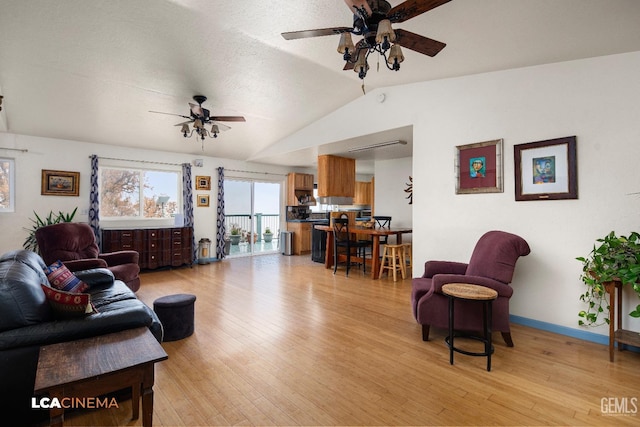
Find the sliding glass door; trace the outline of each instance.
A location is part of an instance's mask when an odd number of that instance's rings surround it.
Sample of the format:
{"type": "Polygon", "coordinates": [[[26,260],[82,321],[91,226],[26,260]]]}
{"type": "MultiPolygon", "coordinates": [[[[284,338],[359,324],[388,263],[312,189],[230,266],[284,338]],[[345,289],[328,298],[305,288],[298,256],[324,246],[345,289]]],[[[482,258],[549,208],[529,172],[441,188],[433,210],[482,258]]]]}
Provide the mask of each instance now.
{"type": "Polygon", "coordinates": [[[278,246],[281,212],[281,204],[280,200],[281,190],[281,183],[235,178],[226,178],[224,183],[225,205],[225,224],[227,232],[230,236],[231,242],[229,257],[269,253],[274,253],[278,251],[278,246]]]}

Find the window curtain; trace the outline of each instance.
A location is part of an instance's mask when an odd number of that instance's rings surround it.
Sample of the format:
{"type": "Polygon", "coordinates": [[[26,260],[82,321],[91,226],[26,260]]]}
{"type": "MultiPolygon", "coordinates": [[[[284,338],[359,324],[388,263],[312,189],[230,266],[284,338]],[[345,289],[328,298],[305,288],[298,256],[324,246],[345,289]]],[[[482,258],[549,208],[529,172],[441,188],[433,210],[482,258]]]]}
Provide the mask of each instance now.
{"type": "MultiPolygon", "coordinates": [[[[191,164],[187,163],[183,163],[182,166],[183,192],[183,202],[184,222],[184,226],[194,228],[193,194],[192,187],[191,164]]],[[[197,256],[197,248],[195,242],[195,236],[192,232],[192,246],[193,250],[192,259],[195,263],[197,256]]]]}
{"type": "Polygon", "coordinates": [[[90,199],[88,217],[90,226],[95,234],[96,242],[99,248],[102,248],[101,241],[101,233],[99,223],[99,201],[98,178],[98,155],[91,155],[91,164],[90,199]]]}
{"type": "Polygon", "coordinates": [[[218,259],[223,259],[225,256],[225,240],[224,238],[226,233],[225,220],[224,186],[224,167],[218,167],[218,182],[217,205],[217,219],[216,223],[217,227],[216,240],[216,255],[218,259]]]}

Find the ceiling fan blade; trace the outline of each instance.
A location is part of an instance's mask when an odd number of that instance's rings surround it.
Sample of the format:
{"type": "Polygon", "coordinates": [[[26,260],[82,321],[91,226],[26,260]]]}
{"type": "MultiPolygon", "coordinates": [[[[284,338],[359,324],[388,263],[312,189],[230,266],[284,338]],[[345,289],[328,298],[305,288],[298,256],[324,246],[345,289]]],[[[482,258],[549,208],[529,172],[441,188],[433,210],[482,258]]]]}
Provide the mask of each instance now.
{"type": "Polygon", "coordinates": [[[190,117],[178,114],[169,113],[156,111],[150,111],[148,112],[155,113],[169,115],[176,116],[184,118],[189,119],[190,117]]]}
{"type": "Polygon", "coordinates": [[[439,53],[446,45],[446,44],[405,30],[398,29],[395,30],[396,36],[396,43],[405,48],[416,51],[416,52],[433,57],[439,53]]]}
{"type": "Polygon", "coordinates": [[[402,3],[392,8],[387,15],[388,19],[393,23],[400,23],[426,12],[451,1],[452,0],[407,0],[402,3]]]}
{"type": "Polygon", "coordinates": [[[189,103],[189,104],[192,114],[196,116],[197,117],[201,117],[203,116],[203,112],[201,106],[197,105],[198,104],[189,103]]]}
{"type": "Polygon", "coordinates": [[[190,120],[188,121],[179,123],[174,125],[175,126],[181,126],[185,124],[190,124],[194,122],[194,120],[190,120]]]}
{"type": "Polygon", "coordinates": [[[244,122],[246,121],[244,117],[240,116],[214,116],[210,117],[211,122],[212,121],[217,121],[236,122],[244,122]]]}
{"type": "Polygon", "coordinates": [[[289,40],[321,36],[334,35],[340,34],[346,32],[350,32],[354,29],[350,27],[335,27],[333,28],[329,28],[297,31],[280,33],[284,39],[289,40]]]}
{"type": "Polygon", "coordinates": [[[215,122],[212,123],[217,125],[219,130],[222,131],[226,131],[231,129],[232,128],[220,122],[213,121],[215,122]]]}

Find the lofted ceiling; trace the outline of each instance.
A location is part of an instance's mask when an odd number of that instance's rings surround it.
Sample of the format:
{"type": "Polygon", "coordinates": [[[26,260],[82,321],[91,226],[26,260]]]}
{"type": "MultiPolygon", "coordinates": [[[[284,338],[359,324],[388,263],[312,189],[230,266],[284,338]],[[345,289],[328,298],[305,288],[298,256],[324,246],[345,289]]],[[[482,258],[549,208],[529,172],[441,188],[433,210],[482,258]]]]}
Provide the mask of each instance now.
{"type": "MultiPolygon", "coordinates": [[[[261,151],[362,95],[361,83],[355,72],[342,70],[344,63],[337,51],[338,35],[285,41],[280,32],[352,25],[352,15],[343,0],[55,0],[1,0],[0,5],[0,95],[4,96],[0,130],[21,134],[237,159],[260,161],[261,151]],[[185,120],[177,116],[149,113],[153,110],[187,116],[193,95],[207,95],[205,106],[214,115],[243,115],[246,123],[227,123],[231,128],[215,139],[204,140],[204,152],[199,138],[184,139],[174,125],[185,120]]],[[[404,49],[405,59],[400,72],[372,68],[365,81],[367,90],[394,85],[640,50],[640,0],[455,0],[395,26],[447,43],[446,48],[433,58],[404,49]]],[[[265,162],[294,166],[312,166],[318,154],[345,154],[345,148],[390,139],[407,139],[408,145],[383,149],[384,158],[411,155],[412,132],[410,127],[346,141],[336,141],[313,150],[292,151],[281,158],[268,158],[265,162]]],[[[382,155],[379,150],[352,155],[363,161],[382,155]]],[[[393,7],[403,0],[390,0],[393,7]]]]}

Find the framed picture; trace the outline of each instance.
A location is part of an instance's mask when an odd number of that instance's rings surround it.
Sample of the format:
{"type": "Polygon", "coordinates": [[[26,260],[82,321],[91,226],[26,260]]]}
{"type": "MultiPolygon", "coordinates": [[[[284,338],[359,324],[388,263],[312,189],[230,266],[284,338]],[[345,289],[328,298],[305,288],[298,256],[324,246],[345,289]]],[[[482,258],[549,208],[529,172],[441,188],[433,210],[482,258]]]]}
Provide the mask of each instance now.
{"type": "Polygon", "coordinates": [[[497,139],[489,141],[457,146],[457,150],[455,162],[456,176],[456,194],[492,193],[503,192],[503,139],[497,139]]]}
{"type": "Polygon", "coordinates": [[[211,177],[209,176],[196,176],[196,189],[199,190],[210,190],[211,188],[211,177]]]}
{"type": "Polygon", "coordinates": [[[514,150],[515,172],[515,201],[538,200],[578,199],[577,187],[576,136],[566,137],[515,145],[514,150]]]}
{"type": "Polygon", "coordinates": [[[79,182],[80,172],[72,172],[52,170],[42,170],[41,185],[41,194],[44,195],[71,196],[79,196],[79,182]]]}
{"type": "Polygon", "coordinates": [[[209,207],[210,201],[210,196],[208,195],[198,195],[197,198],[197,206],[200,207],[209,207]]]}

